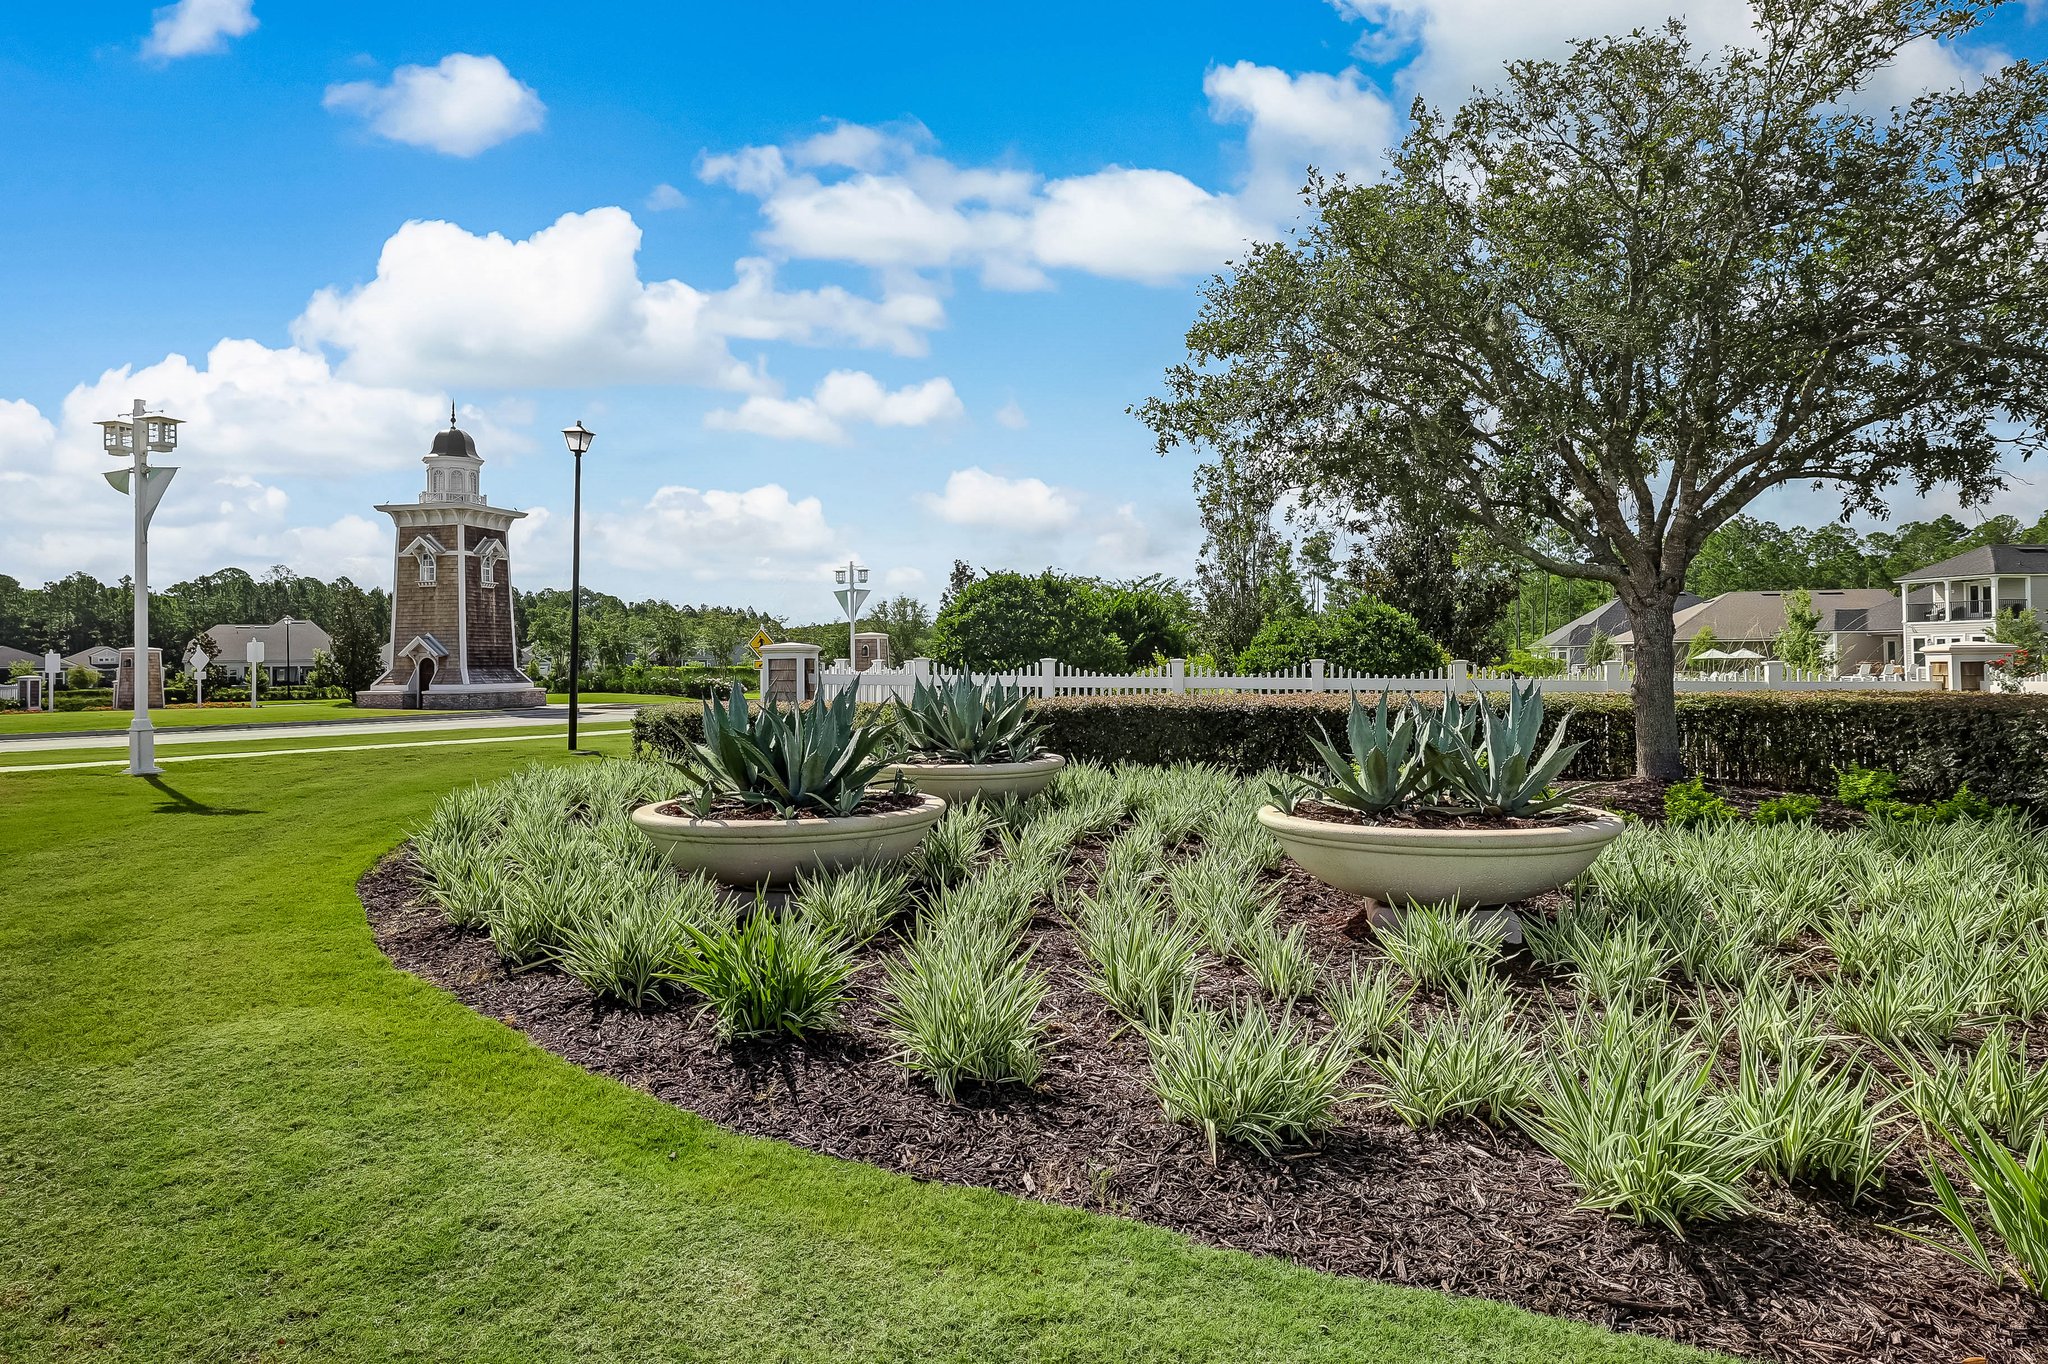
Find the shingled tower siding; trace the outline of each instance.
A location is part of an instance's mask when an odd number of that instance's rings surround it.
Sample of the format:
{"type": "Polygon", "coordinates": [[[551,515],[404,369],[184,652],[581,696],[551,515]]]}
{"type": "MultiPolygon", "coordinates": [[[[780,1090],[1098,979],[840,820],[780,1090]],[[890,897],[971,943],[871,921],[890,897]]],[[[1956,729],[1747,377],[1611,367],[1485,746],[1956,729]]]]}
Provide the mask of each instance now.
{"type": "Polygon", "coordinates": [[[544,704],[545,696],[518,667],[513,621],[510,527],[526,513],[491,506],[480,490],[481,460],[470,437],[454,426],[452,411],[450,428],[437,434],[427,457],[427,484],[415,503],[378,505],[392,520],[395,532],[391,661],[387,671],[356,700],[365,706],[441,709],[491,709],[544,704]],[[433,657],[434,667],[424,692],[417,683],[420,657],[433,657]],[[422,581],[421,557],[432,560],[432,581],[422,581]],[[497,551],[486,583],[486,555],[497,551]]]}

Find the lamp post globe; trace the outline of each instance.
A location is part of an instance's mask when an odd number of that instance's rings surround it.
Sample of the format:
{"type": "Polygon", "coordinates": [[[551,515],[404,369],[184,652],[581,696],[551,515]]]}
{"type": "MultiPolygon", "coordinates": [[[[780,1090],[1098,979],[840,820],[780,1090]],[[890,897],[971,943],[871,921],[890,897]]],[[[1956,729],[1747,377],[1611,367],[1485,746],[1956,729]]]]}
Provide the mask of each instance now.
{"type": "Polygon", "coordinates": [[[580,534],[581,460],[594,439],[594,434],[579,421],[562,431],[565,443],[574,460],[572,523],[572,569],[569,691],[568,748],[572,753],[578,749],[577,715],[580,686],[580,534]]]}

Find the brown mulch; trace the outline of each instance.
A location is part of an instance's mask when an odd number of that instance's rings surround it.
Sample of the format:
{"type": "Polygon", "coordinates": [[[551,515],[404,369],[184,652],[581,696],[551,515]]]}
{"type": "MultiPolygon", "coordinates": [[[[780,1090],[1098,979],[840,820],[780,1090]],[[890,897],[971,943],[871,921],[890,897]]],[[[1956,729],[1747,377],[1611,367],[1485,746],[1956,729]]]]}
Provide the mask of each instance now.
{"type": "MultiPolygon", "coordinates": [[[[714,803],[704,817],[715,820],[777,822],[792,818],[770,806],[753,806],[735,798],[727,798],[714,803]]],[[[854,812],[856,816],[873,815],[909,809],[918,806],[924,798],[914,792],[871,791],[864,796],[854,812]]],[[[695,813],[676,801],[656,806],[656,813],[674,817],[690,817],[695,813]]],[[[818,820],[833,817],[812,809],[800,809],[792,816],[799,821],[818,820]]]]}
{"type": "Polygon", "coordinates": [[[1423,806],[1392,810],[1370,815],[1361,811],[1313,799],[1298,801],[1292,812],[1301,817],[1325,822],[1359,826],[1479,831],[1560,827],[1582,820],[1583,815],[1568,811],[1546,816],[1528,817],[1499,817],[1459,813],[1423,806]]]}
{"type": "MultiPolygon", "coordinates": [[[[1492,1298],[1538,1311],[1757,1358],[1792,1361],[1959,1361],[1981,1355],[1994,1364],[2048,1364],[2048,1306],[2014,1287],[1995,1287],[1958,1263],[1882,1229],[1888,1223],[1939,1232],[1910,1152],[1893,1158],[1886,1189],[1854,1208],[1829,1191],[1754,1186],[1758,1215],[1694,1228],[1683,1238],[1581,1208],[1565,1169],[1518,1134],[1467,1124],[1419,1133],[1361,1101],[1345,1107],[1341,1127],[1316,1150],[1273,1161],[1227,1148],[1213,1167],[1199,1133],[1168,1123],[1148,1087],[1145,1045],[1081,985],[1083,963],[1071,934],[1043,915],[1029,929],[1034,964],[1048,975],[1053,1054],[1040,1087],[969,1091],[951,1105],[893,1063],[876,1018],[880,971],[862,970],[843,1028],[805,1042],[721,1044],[693,1007],[645,1015],[600,1004],[571,978],[552,970],[508,972],[481,934],[451,929],[433,908],[416,904],[410,857],[400,853],[371,871],[359,886],[376,940],[392,961],[579,1066],[613,1077],[731,1129],[909,1175],[1111,1213],[1174,1229],[1207,1244],[1285,1258],[1316,1270],[1492,1298]]],[[[1276,875],[1286,923],[1305,923],[1319,963],[1339,973],[1371,947],[1353,936],[1365,903],[1316,883],[1289,865],[1276,875]]],[[[1518,992],[1570,993],[1518,954],[1508,972],[1518,992]]],[[[1200,994],[1219,1003],[1247,985],[1233,965],[1206,968],[1200,994]]]]}

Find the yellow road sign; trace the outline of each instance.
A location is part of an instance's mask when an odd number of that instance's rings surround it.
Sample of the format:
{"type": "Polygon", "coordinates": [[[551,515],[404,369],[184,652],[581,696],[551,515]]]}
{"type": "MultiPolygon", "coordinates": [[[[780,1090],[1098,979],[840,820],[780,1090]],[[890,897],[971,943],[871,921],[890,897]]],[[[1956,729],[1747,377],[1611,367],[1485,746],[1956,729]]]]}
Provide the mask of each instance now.
{"type": "Polygon", "coordinates": [[[774,642],[770,636],[763,630],[758,630],[748,644],[748,649],[758,658],[761,649],[774,642]]]}

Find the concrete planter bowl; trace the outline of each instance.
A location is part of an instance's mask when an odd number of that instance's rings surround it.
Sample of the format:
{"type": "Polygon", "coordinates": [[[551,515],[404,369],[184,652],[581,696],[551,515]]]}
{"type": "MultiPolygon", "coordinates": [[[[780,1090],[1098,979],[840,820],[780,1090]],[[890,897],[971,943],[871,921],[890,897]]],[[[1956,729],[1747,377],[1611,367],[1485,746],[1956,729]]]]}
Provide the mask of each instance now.
{"type": "Polygon", "coordinates": [[[1439,829],[1348,824],[1304,818],[1266,805],[1257,816],[1291,858],[1316,880],[1396,909],[1453,900],[1466,907],[1509,905],[1562,886],[1584,872],[1625,827],[1619,815],[1583,806],[1567,807],[1579,818],[1550,825],[1517,828],[1439,829]]]}
{"type": "Polygon", "coordinates": [[[746,888],[787,885],[806,873],[897,861],[909,855],[944,814],[948,802],[934,795],[924,795],[917,806],[875,814],[815,819],[728,820],[661,813],[658,805],[641,806],[632,812],[632,822],[674,868],[686,874],[703,871],[724,884],[746,888]]]}
{"type": "Polygon", "coordinates": [[[998,801],[1008,798],[1024,799],[1040,793],[1049,785],[1066,761],[1061,755],[1049,754],[1021,762],[982,764],[932,762],[901,762],[883,770],[876,779],[878,783],[890,781],[899,774],[918,792],[938,796],[950,803],[959,803],[978,796],[985,801],[998,801]]]}

